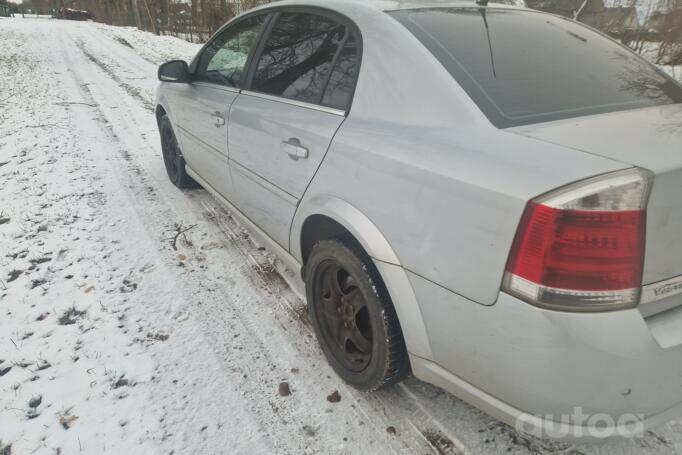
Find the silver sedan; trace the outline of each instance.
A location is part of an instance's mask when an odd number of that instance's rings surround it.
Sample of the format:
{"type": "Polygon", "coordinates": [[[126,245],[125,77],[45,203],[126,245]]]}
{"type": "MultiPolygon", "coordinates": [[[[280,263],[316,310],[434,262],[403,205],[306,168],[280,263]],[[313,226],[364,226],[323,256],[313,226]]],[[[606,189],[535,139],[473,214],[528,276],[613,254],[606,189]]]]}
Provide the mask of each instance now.
{"type": "Polygon", "coordinates": [[[175,60],[161,67],[156,111],[168,176],[179,188],[201,185],[234,212],[292,270],[301,271],[313,324],[322,350],[333,368],[349,384],[368,391],[396,383],[410,374],[439,386],[522,431],[545,437],[585,438],[636,435],[682,412],[682,87],[624,47],[593,30],[566,19],[526,9],[472,2],[428,1],[302,0],[274,2],[233,19],[214,35],[190,64],[175,60]]]}

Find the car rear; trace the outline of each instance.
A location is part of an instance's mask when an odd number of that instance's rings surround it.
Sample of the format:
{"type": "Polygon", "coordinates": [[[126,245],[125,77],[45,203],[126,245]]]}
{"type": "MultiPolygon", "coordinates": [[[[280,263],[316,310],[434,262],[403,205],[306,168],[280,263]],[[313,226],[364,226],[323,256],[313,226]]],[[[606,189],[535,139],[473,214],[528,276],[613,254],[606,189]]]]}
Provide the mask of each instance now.
{"type": "Polygon", "coordinates": [[[640,169],[645,169],[650,173],[651,191],[646,200],[646,217],[642,272],[642,287],[641,303],[648,306],[642,309],[647,314],[669,308],[660,304],[650,305],[682,292],[682,242],[680,238],[682,233],[682,104],[672,104],[641,109],[538,125],[530,125],[509,130],[517,134],[619,161],[640,169]]]}
{"type": "Polygon", "coordinates": [[[450,73],[499,133],[574,150],[577,162],[584,155],[598,155],[622,166],[620,171],[596,174],[528,198],[509,247],[500,252],[507,260],[494,310],[467,303],[467,295],[446,290],[415,274],[411,279],[419,300],[430,303],[423,310],[436,359],[433,365],[413,358],[415,373],[452,391],[511,424],[530,423],[519,428],[546,436],[583,438],[641,434],[643,429],[675,417],[682,409],[682,229],[682,86],[627,49],[596,32],[566,19],[527,10],[482,7],[434,7],[388,12],[406,27],[450,73]]]}

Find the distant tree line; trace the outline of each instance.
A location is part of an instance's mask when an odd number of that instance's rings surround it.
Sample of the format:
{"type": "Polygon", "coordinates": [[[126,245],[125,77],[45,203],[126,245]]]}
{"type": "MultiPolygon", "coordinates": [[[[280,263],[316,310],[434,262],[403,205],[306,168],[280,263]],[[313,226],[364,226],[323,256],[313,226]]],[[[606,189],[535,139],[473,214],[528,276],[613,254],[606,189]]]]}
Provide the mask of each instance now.
{"type": "MultiPolygon", "coordinates": [[[[560,15],[582,22],[612,36],[658,64],[682,65],[682,0],[558,0],[497,0],[504,3],[509,3],[541,10],[560,15]]],[[[62,7],[88,11],[94,20],[112,25],[131,26],[158,34],[174,35],[193,42],[204,42],[223,24],[236,15],[257,5],[267,3],[272,0],[44,0],[24,0],[18,8],[40,14],[57,14],[62,7]]]]}
{"type": "Polygon", "coordinates": [[[112,25],[125,26],[132,26],[161,35],[165,34],[178,36],[191,41],[200,42],[207,40],[217,29],[234,16],[257,5],[269,2],[271,0],[193,0],[189,2],[179,2],[172,0],[24,0],[20,6],[24,11],[29,10],[37,14],[57,14],[61,8],[68,8],[90,12],[94,20],[112,25]]]}
{"type": "Polygon", "coordinates": [[[633,49],[655,63],[667,65],[682,65],[682,0],[537,0],[525,0],[528,7],[559,15],[582,22],[607,34],[633,49]]]}

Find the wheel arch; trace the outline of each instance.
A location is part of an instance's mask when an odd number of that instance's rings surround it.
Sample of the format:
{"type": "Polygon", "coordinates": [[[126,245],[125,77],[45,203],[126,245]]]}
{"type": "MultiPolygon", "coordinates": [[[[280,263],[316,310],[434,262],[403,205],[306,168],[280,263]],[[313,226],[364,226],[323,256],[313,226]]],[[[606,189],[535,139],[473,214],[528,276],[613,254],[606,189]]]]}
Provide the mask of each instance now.
{"type": "Polygon", "coordinates": [[[433,359],[426,328],[419,304],[407,274],[401,265],[399,258],[377,226],[361,211],[346,201],[329,195],[322,195],[303,201],[295,216],[290,235],[291,254],[305,267],[306,260],[316,242],[346,234],[351,235],[372,259],[386,287],[395,308],[402,330],[408,352],[413,355],[428,359],[433,359]]]}
{"type": "Polygon", "coordinates": [[[312,198],[304,201],[298,209],[291,229],[290,242],[292,255],[304,265],[307,256],[304,256],[304,243],[303,233],[310,233],[310,223],[318,221],[322,223],[327,231],[334,233],[330,225],[336,225],[342,228],[353,236],[373,259],[392,264],[400,265],[398,257],[379,229],[359,210],[344,200],[331,196],[326,195],[312,198]]]}
{"type": "Polygon", "coordinates": [[[159,104],[158,104],[155,109],[155,115],[157,123],[157,126],[161,127],[160,126],[162,117],[167,114],[167,112],[163,105],[159,104]]]}
{"type": "MultiPolygon", "coordinates": [[[[175,112],[171,108],[171,104],[173,104],[169,102],[169,94],[163,89],[163,85],[157,88],[155,103],[155,109],[154,107],[155,116],[158,126],[163,115],[167,115],[171,123],[175,128],[175,112]]],[[[172,92],[170,95],[172,96],[172,92]]]]}

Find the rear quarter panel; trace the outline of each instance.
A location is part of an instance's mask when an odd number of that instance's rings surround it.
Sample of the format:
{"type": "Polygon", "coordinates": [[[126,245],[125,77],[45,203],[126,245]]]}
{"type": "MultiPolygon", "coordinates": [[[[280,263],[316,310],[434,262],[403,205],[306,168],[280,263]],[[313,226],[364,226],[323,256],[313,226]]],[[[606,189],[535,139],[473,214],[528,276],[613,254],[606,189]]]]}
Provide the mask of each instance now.
{"type": "Polygon", "coordinates": [[[494,304],[497,298],[507,258],[520,218],[528,200],[552,189],[592,175],[623,169],[621,163],[505,133],[494,128],[464,129],[456,126],[431,128],[351,116],[342,126],[302,203],[318,194],[333,194],[355,206],[376,225],[395,252],[400,265],[421,276],[469,299],[487,305],[494,304]]]}

